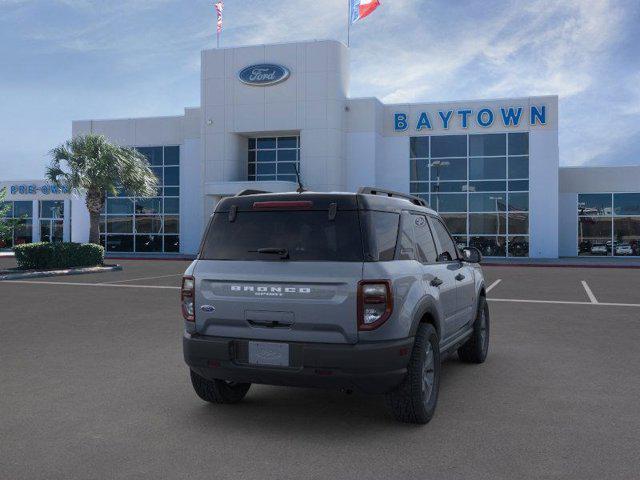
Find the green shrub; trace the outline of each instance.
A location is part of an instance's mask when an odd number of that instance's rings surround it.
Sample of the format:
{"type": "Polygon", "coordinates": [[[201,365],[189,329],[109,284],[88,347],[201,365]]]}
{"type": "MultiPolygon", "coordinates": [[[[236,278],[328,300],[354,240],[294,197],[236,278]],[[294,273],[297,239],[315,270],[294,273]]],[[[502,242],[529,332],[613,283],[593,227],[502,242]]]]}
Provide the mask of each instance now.
{"type": "Polygon", "coordinates": [[[49,243],[42,242],[38,243],[23,244],[13,247],[18,268],[28,270],[32,269],[39,270],[94,266],[103,264],[104,256],[104,248],[99,245],[88,243],[84,244],[69,242],[63,242],[49,243]]]}

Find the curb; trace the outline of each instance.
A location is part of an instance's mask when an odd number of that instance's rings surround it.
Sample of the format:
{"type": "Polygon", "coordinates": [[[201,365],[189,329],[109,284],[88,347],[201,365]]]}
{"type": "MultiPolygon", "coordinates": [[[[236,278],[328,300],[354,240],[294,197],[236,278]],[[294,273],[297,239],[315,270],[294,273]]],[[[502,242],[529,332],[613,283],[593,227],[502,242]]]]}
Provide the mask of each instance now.
{"type": "Polygon", "coordinates": [[[58,270],[42,271],[19,273],[15,273],[0,275],[0,281],[7,280],[14,280],[49,277],[64,276],[92,273],[99,273],[123,270],[123,267],[119,265],[108,265],[110,266],[73,268],[58,270]]]}
{"type": "Polygon", "coordinates": [[[482,262],[480,265],[490,267],[507,267],[509,268],[514,267],[537,268],[582,268],[605,269],[640,269],[640,265],[632,264],[633,265],[610,264],[595,264],[591,265],[587,264],[561,263],[557,264],[543,263],[545,264],[523,263],[500,263],[482,262]]]}

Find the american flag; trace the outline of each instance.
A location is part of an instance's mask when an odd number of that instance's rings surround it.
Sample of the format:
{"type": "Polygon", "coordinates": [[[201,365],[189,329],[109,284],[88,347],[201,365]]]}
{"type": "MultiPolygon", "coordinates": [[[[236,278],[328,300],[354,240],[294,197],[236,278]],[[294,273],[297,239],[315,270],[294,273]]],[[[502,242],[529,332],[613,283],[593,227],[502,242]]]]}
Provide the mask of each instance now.
{"type": "Polygon", "coordinates": [[[217,33],[220,33],[222,30],[222,21],[223,23],[222,16],[224,7],[224,3],[222,0],[218,0],[214,5],[217,15],[217,33]]]}

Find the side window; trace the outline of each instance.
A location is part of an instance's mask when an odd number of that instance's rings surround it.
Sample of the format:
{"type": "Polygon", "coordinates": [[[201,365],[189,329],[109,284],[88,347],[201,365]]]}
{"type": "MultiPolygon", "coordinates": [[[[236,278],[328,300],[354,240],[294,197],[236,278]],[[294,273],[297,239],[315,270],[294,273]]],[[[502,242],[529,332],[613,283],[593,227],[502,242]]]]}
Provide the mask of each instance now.
{"type": "Polygon", "coordinates": [[[454,261],[458,256],[455,244],[446,228],[439,219],[431,218],[430,221],[435,236],[438,240],[439,246],[437,261],[442,262],[454,261]]]}
{"type": "Polygon", "coordinates": [[[413,226],[415,234],[415,240],[417,252],[416,258],[423,263],[435,263],[437,255],[435,244],[428,224],[426,216],[415,214],[411,216],[413,220],[413,226]]]}
{"type": "Polygon", "coordinates": [[[405,211],[401,217],[401,227],[398,242],[398,249],[397,260],[412,260],[416,259],[414,248],[413,216],[405,211]]]}

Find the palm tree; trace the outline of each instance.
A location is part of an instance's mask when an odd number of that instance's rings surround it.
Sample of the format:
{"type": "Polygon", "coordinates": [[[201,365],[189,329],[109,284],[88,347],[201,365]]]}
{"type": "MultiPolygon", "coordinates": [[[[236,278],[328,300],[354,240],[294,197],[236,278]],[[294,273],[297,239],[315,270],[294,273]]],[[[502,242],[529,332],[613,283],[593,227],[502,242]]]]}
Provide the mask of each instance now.
{"type": "Polygon", "coordinates": [[[99,235],[100,213],[104,206],[106,194],[116,195],[121,190],[132,196],[155,196],[158,180],[152,171],[146,158],[133,148],[123,147],[112,144],[102,135],[88,134],[78,136],[53,149],[50,153],[52,160],[46,172],[47,179],[57,186],[84,192],[86,196],[86,205],[90,215],[90,229],[89,242],[99,244],[99,235]]]}

